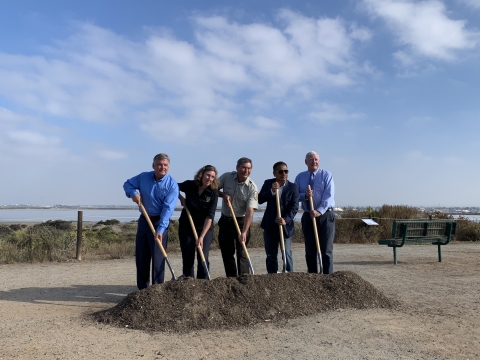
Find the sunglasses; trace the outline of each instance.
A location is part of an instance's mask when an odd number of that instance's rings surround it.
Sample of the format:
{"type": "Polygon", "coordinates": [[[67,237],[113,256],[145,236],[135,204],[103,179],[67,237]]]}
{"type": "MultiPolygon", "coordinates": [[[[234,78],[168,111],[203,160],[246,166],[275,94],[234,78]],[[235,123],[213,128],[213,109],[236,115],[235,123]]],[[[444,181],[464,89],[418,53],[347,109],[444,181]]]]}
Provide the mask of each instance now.
{"type": "Polygon", "coordinates": [[[277,170],[276,172],[280,174],[288,174],[289,172],[289,170],[277,170]]]}

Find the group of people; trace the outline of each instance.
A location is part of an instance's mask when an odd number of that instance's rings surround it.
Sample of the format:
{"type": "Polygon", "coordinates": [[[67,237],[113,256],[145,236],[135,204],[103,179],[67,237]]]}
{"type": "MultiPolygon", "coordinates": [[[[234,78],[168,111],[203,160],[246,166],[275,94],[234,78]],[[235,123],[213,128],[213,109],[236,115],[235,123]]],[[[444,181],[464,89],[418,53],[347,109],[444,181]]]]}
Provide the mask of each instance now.
{"type": "Polygon", "coordinates": [[[184,208],[179,219],[179,236],[183,265],[182,270],[184,276],[194,277],[194,263],[196,253],[198,258],[197,278],[206,280],[207,274],[201,263],[197,248],[201,246],[208,267],[208,255],[213,236],[214,220],[218,199],[222,198],[221,216],[218,222],[219,229],[218,240],[227,277],[241,276],[250,272],[248,255],[244,252],[242,243],[248,244],[253,215],[259,204],[267,203],[261,224],[266,252],[266,267],[268,273],[278,273],[278,252],[281,230],[284,236],[286,272],[294,271],[291,244],[295,231],[294,222],[300,203],[303,210],[301,221],[305,244],[305,254],[308,273],[318,273],[316,237],[315,228],[318,233],[324,274],[333,273],[333,242],[335,230],[334,197],[334,185],[331,173],[319,167],[320,163],[319,155],[313,151],[306,153],[305,162],[308,170],[298,174],[293,183],[288,180],[289,169],[286,163],[281,161],[273,165],[273,178],[266,180],[259,193],[256,184],[251,180],[252,160],[243,156],[237,161],[236,171],[223,173],[220,177],[215,166],[207,165],[198,170],[193,179],[178,183],[168,174],[170,159],[165,153],[158,154],[153,158],[152,171],[142,173],[127,180],[123,187],[127,196],[139,205],[143,204],[155,230],[154,235],[144,214],[140,215],[136,237],[136,250],[137,286],[140,290],[150,285],[150,263],[152,284],[164,283],[165,261],[163,253],[156,242],[160,242],[166,250],[168,243],[168,225],[178,199],[184,208]],[[186,208],[189,210],[196,233],[194,233],[186,208]],[[280,214],[277,205],[277,191],[279,196],[280,214]],[[313,199],[313,209],[309,206],[313,199]]]}

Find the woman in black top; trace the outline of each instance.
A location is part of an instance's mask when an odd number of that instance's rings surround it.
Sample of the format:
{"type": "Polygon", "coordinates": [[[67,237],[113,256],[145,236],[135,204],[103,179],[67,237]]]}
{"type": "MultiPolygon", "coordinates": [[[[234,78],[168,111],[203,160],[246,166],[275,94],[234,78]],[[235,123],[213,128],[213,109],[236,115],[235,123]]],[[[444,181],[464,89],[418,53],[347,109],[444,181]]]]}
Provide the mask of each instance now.
{"type": "MultiPolygon", "coordinates": [[[[198,171],[193,180],[188,180],[178,184],[179,190],[185,194],[185,198],[181,195],[179,196],[182,206],[186,206],[190,212],[198,235],[198,243],[195,242],[195,238],[185,209],[183,209],[179,220],[179,235],[183,264],[183,275],[191,277],[194,277],[194,263],[196,248],[199,244],[203,249],[206,263],[209,269],[208,255],[213,236],[213,222],[218,200],[218,191],[217,171],[215,167],[207,164],[198,171]]],[[[199,254],[197,254],[197,279],[206,279],[207,275],[202,266],[199,254]]]]}

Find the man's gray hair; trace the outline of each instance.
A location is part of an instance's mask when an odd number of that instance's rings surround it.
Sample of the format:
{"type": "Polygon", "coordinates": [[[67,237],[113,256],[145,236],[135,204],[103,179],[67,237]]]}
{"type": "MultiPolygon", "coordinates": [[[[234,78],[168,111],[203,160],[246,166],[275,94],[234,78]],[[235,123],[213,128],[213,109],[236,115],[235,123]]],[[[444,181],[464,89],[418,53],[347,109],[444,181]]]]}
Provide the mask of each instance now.
{"type": "Polygon", "coordinates": [[[318,157],[318,153],[315,152],[315,151],[311,151],[307,153],[305,157],[305,159],[306,161],[309,157],[313,155],[317,155],[318,157]]]}
{"type": "Polygon", "coordinates": [[[162,160],[166,159],[170,164],[170,159],[168,155],[164,153],[160,153],[154,156],[156,157],[153,158],[153,162],[155,162],[157,160],[162,160]]]}
{"type": "Polygon", "coordinates": [[[237,162],[237,167],[239,167],[243,164],[245,163],[249,163],[252,164],[252,168],[253,167],[252,160],[246,157],[244,157],[240,158],[237,162]]]}

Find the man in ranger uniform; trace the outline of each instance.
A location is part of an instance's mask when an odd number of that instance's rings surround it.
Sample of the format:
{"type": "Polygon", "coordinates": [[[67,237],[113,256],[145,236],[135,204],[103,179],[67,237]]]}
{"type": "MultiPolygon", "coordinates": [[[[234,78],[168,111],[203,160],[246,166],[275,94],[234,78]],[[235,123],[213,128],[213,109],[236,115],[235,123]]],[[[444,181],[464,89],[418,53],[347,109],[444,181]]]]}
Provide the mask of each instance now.
{"type": "Polygon", "coordinates": [[[221,252],[227,277],[234,277],[243,275],[249,273],[249,264],[248,259],[243,250],[242,243],[248,244],[250,237],[250,228],[253,218],[254,210],[258,208],[258,193],[257,187],[253,181],[249,178],[252,168],[252,161],[246,157],[242,157],[237,162],[236,171],[225,173],[219,177],[219,195],[223,200],[221,217],[218,223],[219,229],[218,239],[221,252]],[[228,205],[229,201],[232,205],[241,233],[239,236],[228,205]],[[235,263],[235,251],[236,250],[237,260],[235,263]]]}

